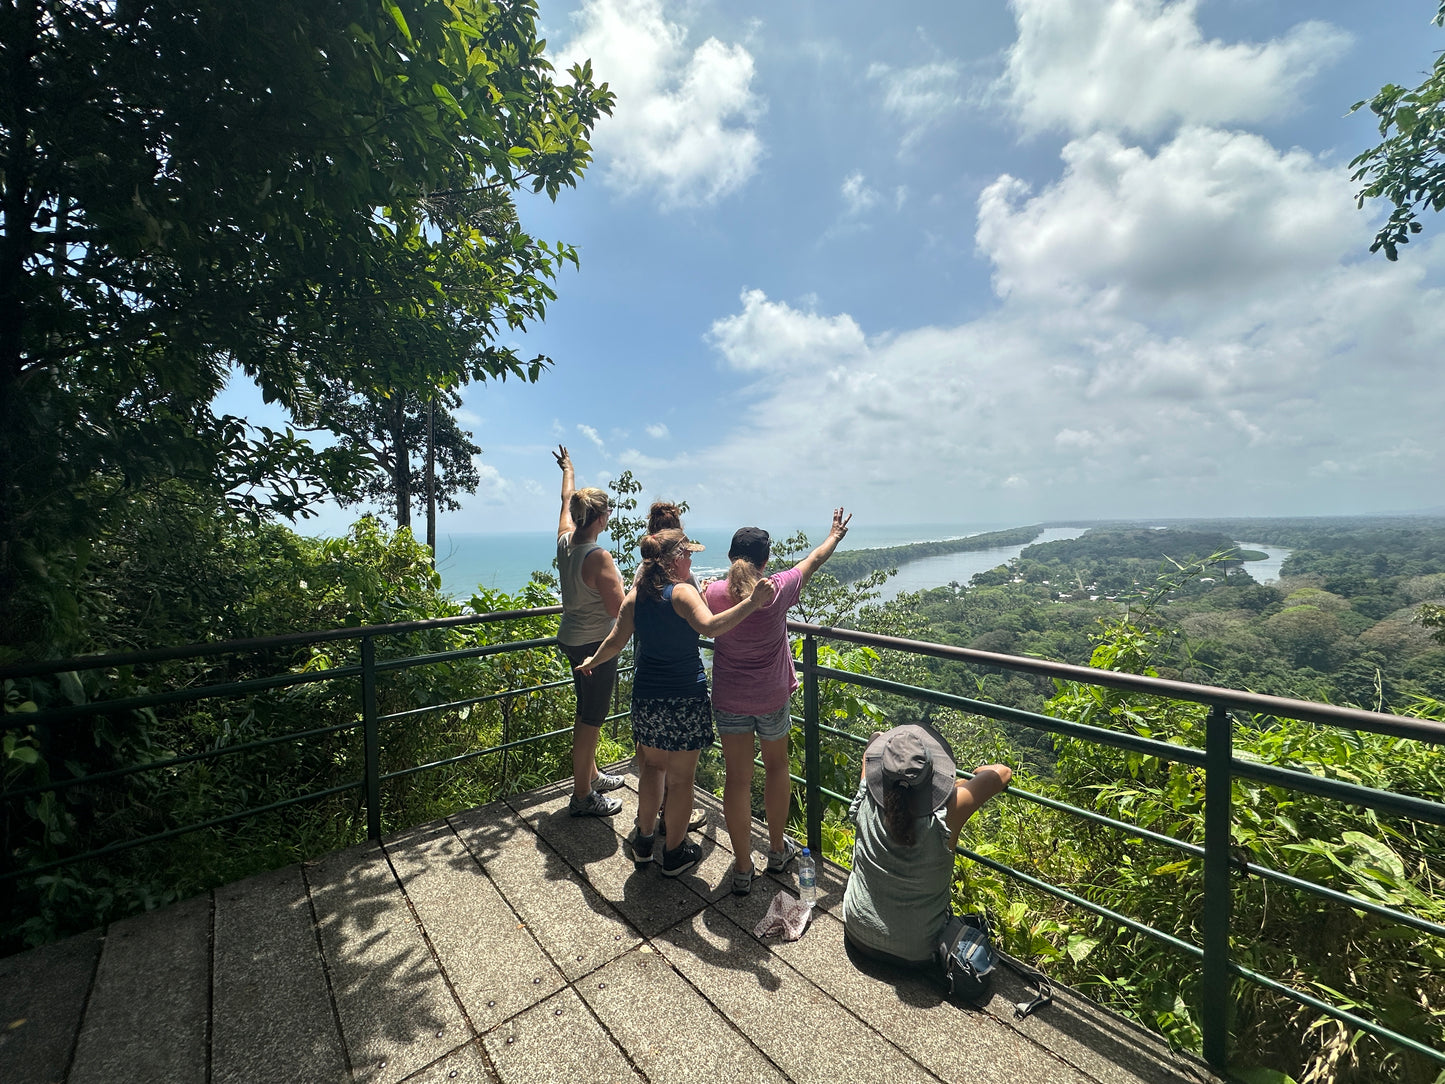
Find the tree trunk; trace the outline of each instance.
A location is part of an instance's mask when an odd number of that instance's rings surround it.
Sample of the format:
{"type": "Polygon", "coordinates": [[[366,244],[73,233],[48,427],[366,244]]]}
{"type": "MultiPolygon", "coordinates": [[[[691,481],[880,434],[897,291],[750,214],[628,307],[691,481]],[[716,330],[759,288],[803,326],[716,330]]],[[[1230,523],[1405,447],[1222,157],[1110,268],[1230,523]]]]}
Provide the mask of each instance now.
{"type": "Polygon", "coordinates": [[[435,399],[428,401],[427,409],[426,450],[426,491],[427,511],[426,544],[431,550],[433,564],[435,564],[437,537],[436,536],[436,489],[434,424],[435,420],[435,399]]]}
{"type": "Polygon", "coordinates": [[[405,431],[405,396],[394,392],[391,399],[391,413],[390,420],[393,466],[393,480],[396,499],[396,523],[398,530],[411,527],[410,452],[407,443],[405,431]]]}

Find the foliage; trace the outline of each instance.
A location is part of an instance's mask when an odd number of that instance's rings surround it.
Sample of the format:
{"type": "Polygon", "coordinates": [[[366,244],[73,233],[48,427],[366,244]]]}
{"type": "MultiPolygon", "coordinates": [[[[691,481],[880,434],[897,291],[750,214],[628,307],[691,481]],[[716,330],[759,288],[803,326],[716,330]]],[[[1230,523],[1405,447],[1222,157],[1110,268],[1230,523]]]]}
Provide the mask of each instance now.
{"type": "MultiPolygon", "coordinates": [[[[1398,260],[1398,248],[1423,229],[1416,214],[1427,208],[1437,212],[1445,208],[1445,53],[1439,53],[1427,78],[1412,90],[1392,83],[1381,88],[1371,100],[1355,102],[1350,113],[1367,105],[1378,118],[1381,142],[1351,160],[1351,181],[1366,182],[1356,196],[1361,207],[1366,199],[1385,198],[1393,204],[1393,210],[1370,246],[1370,252],[1383,250],[1388,260],[1398,260]]],[[[1445,26],[1445,0],[1441,2],[1433,21],[1436,26],[1445,26]]]]}
{"type": "MultiPolygon", "coordinates": [[[[0,865],[33,867],[119,839],[137,838],[354,782],[362,776],[357,679],[331,680],[328,674],[359,662],[359,641],[346,640],[205,659],[112,668],[6,682],[3,767],[6,791],[227,749],[232,753],[4,802],[5,851],[0,865]],[[97,717],[95,722],[33,725],[25,719],[38,709],[279,674],[318,677],[318,682],[97,717]],[[328,728],[326,732],[243,750],[240,746],[328,728]]],[[[86,603],[109,618],[95,629],[98,644],[120,646],[301,631],[458,615],[464,609],[441,596],[429,553],[404,531],[388,536],[374,520],[362,519],[346,538],[311,541],[278,527],[224,519],[192,503],[172,484],[151,505],[137,508],[130,532],[107,540],[95,564],[103,576],[86,603]]],[[[538,690],[476,702],[478,696],[563,681],[567,668],[552,651],[446,661],[378,675],[382,772],[440,760],[561,728],[560,738],[392,781],[383,787],[383,825],[393,830],[570,773],[570,689],[538,690]]],[[[327,797],[32,877],[0,900],[0,951],[53,938],[365,838],[365,812],[356,788],[327,797]]],[[[546,617],[390,636],[377,641],[378,661],[552,635],[557,619],[546,617]]],[[[466,607],[476,613],[552,605],[556,598],[534,585],[515,596],[478,591],[466,607]]],[[[631,750],[605,734],[600,756],[616,760],[631,750]]]]}
{"type": "Polygon", "coordinates": [[[240,370],[303,425],[331,425],[316,393],[337,385],[365,395],[416,394],[509,375],[535,380],[547,359],[524,360],[495,339],[544,315],[557,271],[576,251],[535,239],[519,228],[509,200],[523,185],[556,197],[590,162],[590,128],[613,101],[585,63],[555,81],[530,0],[498,5],[477,0],[223,4],[8,4],[0,18],[0,321],[0,604],[11,618],[0,629],[0,643],[34,656],[68,650],[75,631],[73,590],[113,508],[146,483],[171,477],[209,486],[250,514],[298,515],[325,493],[346,494],[367,462],[339,444],[317,450],[291,430],[273,431],[213,413],[210,403],[233,370],[240,370]]]}

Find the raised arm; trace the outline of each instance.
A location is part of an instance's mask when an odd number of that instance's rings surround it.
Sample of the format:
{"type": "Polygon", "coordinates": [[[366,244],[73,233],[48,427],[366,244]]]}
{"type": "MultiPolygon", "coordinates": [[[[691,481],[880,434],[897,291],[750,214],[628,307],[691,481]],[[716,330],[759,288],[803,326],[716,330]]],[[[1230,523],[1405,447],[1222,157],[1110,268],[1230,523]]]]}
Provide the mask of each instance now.
{"type": "Polygon", "coordinates": [[[805,586],[814,573],[829,559],[847,532],[851,514],[844,515],[844,508],[835,509],[829,534],[826,539],[800,562],[797,567],[801,574],[801,586],[805,586]]]}
{"type": "Polygon", "coordinates": [[[575,489],[575,477],[573,465],[566,447],[559,444],[558,451],[552,453],[562,472],[561,497],[561,507],[559,517],[557,535],[559,539],[564,535],[575,530],[575,524],[570,513],[570,501],[575,489]]]}
{"type": "Polygon", "coordinates": [[[611,631],[592,656],[582,661],[575,669],[589,676],[595,667],[616,657],[633,635],[636,598],[636,591],[630,591],[623,600],[617,619],[611,631]]]}
{"type": "Polygon", "coordinates": [[[712,613],[695,587],[688,583],[678,583],[673,587],[672,600],[675,611],[686,620],[693,629],[703,636],[715,637],[731,630],[752,613],[770,603],[776,596],[776,590],[770,580],[764,578],[757,581],[748,597],[729,609],[717,614],[712,613]]]}

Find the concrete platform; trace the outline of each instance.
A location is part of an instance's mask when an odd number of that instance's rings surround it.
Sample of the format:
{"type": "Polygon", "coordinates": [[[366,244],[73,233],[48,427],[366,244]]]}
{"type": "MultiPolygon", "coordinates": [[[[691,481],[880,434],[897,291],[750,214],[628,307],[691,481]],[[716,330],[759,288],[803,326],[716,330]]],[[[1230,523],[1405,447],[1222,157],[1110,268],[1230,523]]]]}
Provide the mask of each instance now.
{"type": "MultiPolygon", "coordinates": [[[[352,1081],[432,1084],[746,1080],[830,1084],[896,1081],[1062,1084],[1204,1081],[1212,1078],[1198,1061],[1171,1053],[1161,1040],[1068,991],[1022,1023],[1011,1012],[1027,989],[1008,972],[978,1010],[951,1004],[925,981],[858,970],[844,954],[840,914],[844,870],[825,866],[814,921],[799,942],[760,941],[751,933],[776,893],[792,887],[792,877],[758,876],[747,898],[729,894],[731,854],[718,801],[698,796],[709,817],[700,866],[680,878],[664,879],[656,866],[637,871],[620,846],[637,810],[634,790],[619,791],[625,809],[614,819],[571,818],[564,788],[552,786],[272,873],[42,949],[0,960],[0,1080],[7,1084],[186,1082],[225,1084],[352,1081]]],[[[767,851],[764,830],[755,826],[755,851],[767,851]]]]}

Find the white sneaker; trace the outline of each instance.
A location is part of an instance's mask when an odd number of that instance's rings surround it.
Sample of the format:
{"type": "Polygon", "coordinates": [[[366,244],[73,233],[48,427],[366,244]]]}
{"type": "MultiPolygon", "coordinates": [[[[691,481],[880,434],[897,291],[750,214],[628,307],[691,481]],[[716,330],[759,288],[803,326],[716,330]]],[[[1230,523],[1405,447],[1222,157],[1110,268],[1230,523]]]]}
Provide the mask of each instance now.
{"type": "Polygon", "coordinates": [[[599,772],[592,783],[592,791],[602,793],[618,789],[624,786],[626,781],[625,776],[619,774],[615,775],[599,772]]]}
{"type": "Polygon", "coordinates": [[[622,804],[619,800],[600,794],[594,790],[589,792],[583,799],[579,800],[574,795],[569,802],[569,814],[575,817],[588,816],[611,816],[616,814],[622,809],[622,804]]]}

